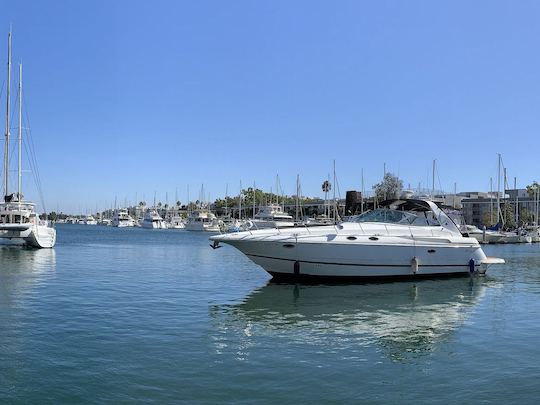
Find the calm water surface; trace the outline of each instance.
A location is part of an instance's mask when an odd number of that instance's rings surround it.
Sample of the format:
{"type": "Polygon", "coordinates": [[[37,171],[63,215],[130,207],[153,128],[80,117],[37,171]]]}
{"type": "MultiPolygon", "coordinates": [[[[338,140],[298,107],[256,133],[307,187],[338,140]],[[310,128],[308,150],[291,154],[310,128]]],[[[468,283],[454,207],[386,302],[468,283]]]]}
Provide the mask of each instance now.
{"type": "Polygon", "coordinates": [[[237,251],[227,246],[215,251],[209,248],[208,235],[170,230],[122,229],[66,225],[58,227],[58,244],[54,250],[35,250],[13,247],[0,247],[0,403],[130,403],[135,401],[160,403],[259,402],[269,403],[360,402],[374,403],[403,402],[474,403],[483,402],[537,402],[540,394],[540,245],[487,246],[486,254],[507,258],[508,265],[491,268],[488,276],[481,278],[339,286],[268,285],[268,275],[237,251]]]}

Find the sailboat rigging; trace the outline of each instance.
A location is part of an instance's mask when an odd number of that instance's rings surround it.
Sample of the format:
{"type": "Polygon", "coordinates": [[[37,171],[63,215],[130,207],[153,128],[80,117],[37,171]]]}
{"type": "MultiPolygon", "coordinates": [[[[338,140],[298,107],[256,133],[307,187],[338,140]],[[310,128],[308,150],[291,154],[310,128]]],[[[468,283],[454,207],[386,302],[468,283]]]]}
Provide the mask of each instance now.
{"type": "Polygon", "coordinates": [[[3,185],[4,197],[0,204],[0,238],[5,239],[19,241],[26,245],[41,248],[52,248],[56,241],[56,231],[50,222],[46,220],[41,220],[35,211],[35,204],[24,199],[22,191],[22,144],[23,140],[22,129],[22,64],[19,64],[18,107],[17,159],[17,191],[10,193],[9,184],[10,158],[9,157],[11,132],[10,134],[11,80],[11,30],[8,35],[8,65],[6,92],[6,124],[3,167],[3,185]]]}

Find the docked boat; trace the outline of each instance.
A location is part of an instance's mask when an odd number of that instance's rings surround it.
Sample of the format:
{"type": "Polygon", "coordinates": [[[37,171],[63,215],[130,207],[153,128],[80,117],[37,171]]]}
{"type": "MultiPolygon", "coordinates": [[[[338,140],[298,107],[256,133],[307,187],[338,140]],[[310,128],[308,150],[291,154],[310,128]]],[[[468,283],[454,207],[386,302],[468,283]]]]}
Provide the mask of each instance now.
{"type": "Polygon", "coordinates": [[[504,243],[504,240],[507,235],[498,231],[484,229],[482,230],[477,227],[473,225],[464,225],[461,227],[461,231],[471,237],[475,238],[479,243],[493,244],[504,243]]]}
{"type": "Polygon", "coordinates": [[[536,226],[529,226],[526,228],[527,234],[527,235],[531,237],[531,241],[532,243],[536,243],[540,242],[540,227],[536,226]]]}
{"type": "Polygon", "coordinates": [[[41,220],[35,210],[35,204],[24,199],[22,192],[22,89],[22,64],[19,65],[18,108],[19,115],[17,144],[18,154],[18,166],[17,173],[18,183],[16,192],[10,192],[9,185],[10,161],[10,94],[11,70],[11,31],[8,37],[8,77],[6,87],[6,95],[7,101],[5,143],[4,154],[3,181],[4,197],[0,204],[0,238],[39,248],[52,248],[56,241],[56,231],[51,221],[41,220]]]}
{"type": "Polygon", "coordinates": [[[201,231],[216,232],[220,232],[220,222],[213,213],[206,210],[196,210],[189,214],[186,222],[185,229],[189,231],[201,231]]]}
{"type": "Polygon", "coordinates": [[[254,229],[264,229],[273,228],[292,227],[296,225],[292,216],[284,212],[281,206],[276,204],[271,204],[269,205],[260,207],[258,212],[254,216],[254,218],[249,222],[250,226],[254,229]]]}
{"type": "Polygon", "coordinates": [[[97,225],[97,221],[94,216],[90,215],[88,215],[83,218],[81,218],[83,219],[79,222],[85,225],[97,225]]]}
{"type": "Polygon", "coordinates": [[[485,273],[489,264],[504,263],[503,259],[487,258],[476,239],[463,235],[455,224],[437,205],[430,201],[409,199],[384,201],[381,208],[357,216],[352,222],[345,222],[337,225],[257,230],[211,237],[213,249],[224,243],[234,246],[269,273],[276,279],[320,279],[336,279],[340,280],[390,277],[405,278],[462,275],[470,273],[485,273]]]}
{"type": "Polygon", "coordinates": [[[140,224],[141,227],[147,229],[167,229],[167,225],[163,219],[155,209],[150,209],[146,211],[146,212],[140,224]]]}
{"type": "Polygon", "coordinates": [[[528,234],[526,230],[522,229],[518,229],[518,230],[511,232],[503,232],[504,237],[501,241],[501,243],[531,243],[532,241],[532,236],[528,234]]]}
{"type": "Polygon", "coordinates": [[[308,226],[327,225],[331,225],[335,224],[336,221],[332,218],[331,218],[324,214],[313,217],[310,217],[305,219],[302,224],[308,226]]]}
{"type": "Polygon", "coordinates": [[[184,219],[180,216],[177,215],[172,217],[169,223],[169,226],[167,226],[171,229],[185,229],[185,223],[184,219]]]}
{"type": "Polygon", "coordinates": [[[114,227],[132,227],[135,225],[135,221],[133,219],[129,214],[127,209],[119,209],[117,210],[116,210],[111,221],[111,225],[114,227]]]}
{"type": "Polygon", "coordinates": [[[247,230],[250,228],[249,221],[242,220],[228,216],[219,218],[221,222],[220,227],[221,232],[229,233],[232,232],[239,232],[247,230]]]}
{"type": "Polygon", "coordinates": [[[102,218],[98,223],[98,225],[105,226],[111,226],[111,221],[112,223],[111,219],[106,218],[102,218]]]}

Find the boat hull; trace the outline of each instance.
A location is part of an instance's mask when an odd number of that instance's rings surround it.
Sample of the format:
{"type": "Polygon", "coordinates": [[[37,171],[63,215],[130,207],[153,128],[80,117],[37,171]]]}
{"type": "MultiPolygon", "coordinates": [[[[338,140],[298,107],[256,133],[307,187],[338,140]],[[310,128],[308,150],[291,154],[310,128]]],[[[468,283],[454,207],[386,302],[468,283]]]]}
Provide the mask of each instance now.
{"type": "Polygon", "coordinates": [[[113,220],[110,226],[122,228],[125,227],[133,227],[134,225],[135,224],[131,221],[115,221],[113,220]]]}
{"type": "Polygon", "coordinates": [[[487,259],[481,248],[475,243],[468,246],[447,246],[440,244],[398,243],[394,240],[386,244],[349,244],[299,243],[235,241],[226,242],[238,249],[275,278],[319,278],[323,279],[336,278],[350,279],[365,278],[408,278],[466,274],[486,271],[481,263],[487,259]]]}
{"type": "Polygon", "coordinates": [[[50,248],[54,247],[56,240],[56,230],[53,228],[45,226],[37,226],[30,234],[26,241],[28,245],[39,248],[50,248]]]}
{"type": "Polygon", "coordinates": [[[56,240],[56,230],[48,226],[36,225],[28,229],[22,230],[0,230],[0,238],[8,241],[9,243],[14,242],[38,248],[50,248],[54,247],[56,240]]]}
{"type": "Polygon", "coordinates": [[[144,221],[142,222],[141,223],[141,227],[145,229],[167,229],[166,225],[162,222],[164,221],[154,221],[150,222],[148,221],[144,221]]]}

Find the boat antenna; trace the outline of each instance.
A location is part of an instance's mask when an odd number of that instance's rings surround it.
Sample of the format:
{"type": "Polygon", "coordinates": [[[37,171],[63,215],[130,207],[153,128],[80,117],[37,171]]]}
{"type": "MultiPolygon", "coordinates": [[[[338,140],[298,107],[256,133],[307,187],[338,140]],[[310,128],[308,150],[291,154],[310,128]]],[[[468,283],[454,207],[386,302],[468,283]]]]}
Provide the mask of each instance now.
{"type": "Polygon", "coordinates": [[[19,96],[18,94],[19,102],[19,115],[18,120],[19,118],[18,127],[18,197],[19,207],[22,199],[22,63],[19,63],[19,96]]]}

